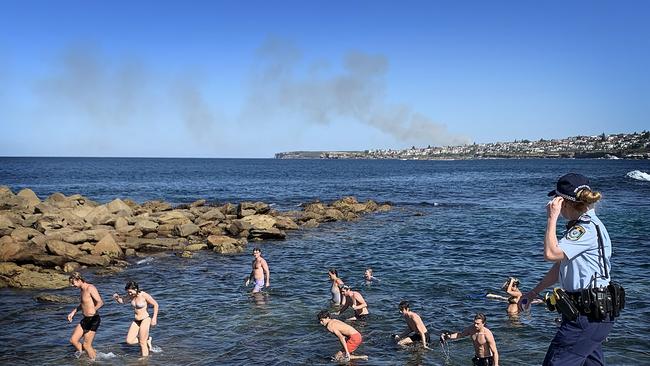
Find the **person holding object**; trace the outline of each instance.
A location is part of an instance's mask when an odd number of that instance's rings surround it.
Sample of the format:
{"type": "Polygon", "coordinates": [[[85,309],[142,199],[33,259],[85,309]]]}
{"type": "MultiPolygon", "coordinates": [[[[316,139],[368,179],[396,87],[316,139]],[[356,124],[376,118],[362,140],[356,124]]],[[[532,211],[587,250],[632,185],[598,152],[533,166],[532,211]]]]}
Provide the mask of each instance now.
{"type": "MultiPolygon", "coordinates": [[[[150,327],[157,325],[157,318],[159,306],[152,296],[145,292],[140,290],[136,281],[131,281],[126,284],[125,289],[129,298],[134,311],[134,319],[129,328],[126,338],[126,343],[132,345],[139,343],[141,350],[142,357],[147,357],[151,351],[152,347],[152,339],[149,335],[150,327]],[[150,304],[153,308],[153,317],[149,317],[148,308],[150,304]]],[[[115,292],[113,299],[120,304],[124,304],[124,298],[115,292]]]]}
{"type": "Polygon", "coordinates": [[[534,288],[523,296],[519,303],[522,308],[528,307],[541,291],[559,281],[561,287],[554,290],[549,302],[549,308],[556,308],[562,315],[562,322],[546,353],[543,365],[605,365],[602,344],[612,329],[615,317],[624,306],[624,289],[618,285],[610,282],[610,261],[612,247],[608,231],[594,212],[594,204],[601,199],[601,193],[591,190],[587,177],[574,173],[570,173],[559,178],[555,189],[548,194],[554,198],[547,204],[547,222],[544,243],[544,259],[554,263],[548,272],[534,288]],[[560,241],[556,236],[556,225],[560,214],[569,221],[560,241]]]}
{"type": "Polygon", "coordinates": [[[472,360],[474,366],[499,366],[499,356],[493,334],[485,325],[486,319],[485,315],[481,313],[477,313],[474,318],[474,324],[461,332],[450,333],[446,332],[440,335],[440,342],[445,342],[451,339],[457,339],[468,336],[471,336],[476,354],[472,360]]]}
{"type": "Polygon", "coordinates": [[[250,274],[247,278],[245,282],[245,286],[248,286],[251,281],[254,281],[254,287],[252,291],[254,293],[259,293],[265,286],[266,288],[270,287],[270,272],[269,267],[266,260],[261,256],[261,249],[257,246],[253,251],[254,260],[252,262],[252,270],[250,274]]]}
{"type": "Polygon", "coordinates": [[[410,310],[410,304],[406,301],[401,301],[399,304],[399,311],[403,316],[407,324],[406,329],[401,334],[393,336],[399,346],[405,346],[420,341],[425,349],[431,349],[427,346],[430,344],[430,337],[426,327],[423,322],[420,316],[414,312],[410,310]]]}
{"type": "Polygon", "coordinates": [[[67,319],[70,323],[78,310],[82,311],[84,317],[75,328],[69,342],[75,347],[79,356],[85,349],[91,361],[96,359],[96,350],[91,346],[101,321],[98,311],[104,304],[104,303],[96,287],[84,280],[80,273],[74,272],[69,277],[70,284],[80,290],[80,304],[68,314],[67,319]],[[79,341],[84,338],[83,344],[79,341]]]}

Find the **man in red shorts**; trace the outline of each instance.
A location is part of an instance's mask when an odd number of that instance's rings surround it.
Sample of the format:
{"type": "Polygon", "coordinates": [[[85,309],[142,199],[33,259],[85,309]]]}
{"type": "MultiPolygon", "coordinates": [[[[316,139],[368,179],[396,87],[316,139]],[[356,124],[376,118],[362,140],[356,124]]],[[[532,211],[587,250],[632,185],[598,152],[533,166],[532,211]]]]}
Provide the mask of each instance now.
{"type": "Polygon", "coordinates": [[[327,310],[323,310],[318,315],[318,319],[321,325],[325,326],[327,330],[338,337],[343,347],[343,350],[337,352],[332,358],[336,361],[341,361],[343,360],[348,361],[352,359],[360,359],[367,360],[368,356],[351,355],[351,353],[355,351],[362,342],[362,336],[355,328],[339,320],[330,318],[330,314],[327,310]]]}

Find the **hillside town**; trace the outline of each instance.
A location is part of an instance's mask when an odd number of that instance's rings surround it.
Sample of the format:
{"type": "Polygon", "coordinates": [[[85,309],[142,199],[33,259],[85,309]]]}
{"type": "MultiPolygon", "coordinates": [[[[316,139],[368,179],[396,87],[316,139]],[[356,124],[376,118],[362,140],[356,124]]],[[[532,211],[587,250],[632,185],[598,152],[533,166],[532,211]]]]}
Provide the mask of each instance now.
{"type": "Polygon", "coordinates": [[[500,142],[437,147],[414,147],[399,150],[391,149],[385,149],[358,151],[306,151],[284,152],[275,154],[275,158],[280,159],[386,159],[419,160],[481,159],[510,158],[591,158],[626,159],[650,159],[650,131],[641,132],[588,136],[575,136],[562,139],[542,139],[535,141],[525,140],[516,140],[512,142],[500,142]]]}

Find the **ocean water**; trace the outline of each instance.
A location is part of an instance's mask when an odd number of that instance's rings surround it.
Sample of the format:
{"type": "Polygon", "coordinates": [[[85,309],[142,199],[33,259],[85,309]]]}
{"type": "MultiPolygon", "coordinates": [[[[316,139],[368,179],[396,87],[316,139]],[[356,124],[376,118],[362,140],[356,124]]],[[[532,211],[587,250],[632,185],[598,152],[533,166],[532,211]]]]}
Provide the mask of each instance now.
{"type": "MultiPolygon", "coordinates": [[[[316,322],[316,312],[329,307],[328,267],[336,267],[345,282],[359,288],[368,303],[372,317],[365,323],[355,324],[365,339],[357,353],[369,355],[369,360],[354,362],[358,365],[468,365],[474,352],[469,339],[451,343],[448,356],[434,342],[432,351],[396,348],[389,336],[405,328],[396,305],[405,298],[423,318],[433,336],[444,330],[461,330],[471,324],[475,312],[484,312],[495,336],[503,365],[540,365],[557,327],[556,315],[539,306],[517,319],[508,319],[504,303],[483,298],[486,292],[500,293],[500,286],[509,275],[520,278],[523,290],[531,288],[550,266],[542,256],[546,195],[560,175],[572,171],[586,174],[605,197],[596,210],[608,229],[613,242],[612,276],[627,287],[627,306],[603,348],[609,365],[650,365],[650,336],[646,323],[650,316],[650,224],[650,183],[629,172],[650,173],[649,161],[601,160],[370,161],[346,160],[180,159],[0,158],[0,185],[9,185],[15,192],[27,186],[43,198],[56,191],[66,194],[79,193],[102,203],[117,197],[139,200],[159,199],[182,204],[202,198],[214,203],[259,200],[275,204],[277,209],[289,209],[313,199],[332,200],[347,195],[393,203],[393,211],[366,216],[361,221],[324,224],[318,228],[291,232],[285,241],[266,241],[260,245],[271,269],[271,289],[261,296],[251,297],[241,283],[250,270],[250,253],[222,257],[206,250],[187,260],[162,252],[150,259],[134,258],[126,271],[109,277],[86,273],[103,296],[102,323],[94,343],[100,355],[97,365],[251,365],[333,364],[328,358],[340,348],[339,341],[316,322]],[[160,304],[159,324],[152,331],[156,351],[148,361],[139,361],[139,347],[122,343],[132,318],[132,308],[111,302],[111,294],[121,290],[128,279],[137,280],[160,304]],[[367,287],[362,280],[365,267],[372,266],[380,282],[367,287]]],[[[69,324],[64,317],[76,305],[38,304],[32,297],[45,291],[0,289],[0,364],[87,365],[86,358],[76,359],[68,339],[79,318],[69,324]]],[[[57,293],[76,296],[78,291],[67,289],[57,293]]]]}

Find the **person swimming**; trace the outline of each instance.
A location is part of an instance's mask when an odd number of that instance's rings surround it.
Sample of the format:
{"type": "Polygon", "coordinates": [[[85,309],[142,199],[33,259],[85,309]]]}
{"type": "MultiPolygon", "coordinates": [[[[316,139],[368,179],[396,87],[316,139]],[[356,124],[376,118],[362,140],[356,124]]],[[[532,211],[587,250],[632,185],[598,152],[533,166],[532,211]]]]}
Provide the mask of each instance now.
{"type": "MultiPolygon", "coordinates": [[[[149,336],[150,326],[157,326],[157,318],[159,306],[152,296],[145,292],[140,290],[138,283],[134,281],[131,281],[126,284],[125,289],[129,298],[131,299],[130,303],[134,311],[134,319],[131,324],[127,333],[126,339],[126,343],[131,345],[140,343],[142,357],[148,356],[152,348],[152,337],[149,336]],[[153,305],[153,317],[150,317],[148,310],[148,305],[153,305]]],[[[120,304],[124,304],[124,298],[115,292],[113,299],[120,304]]]]}

